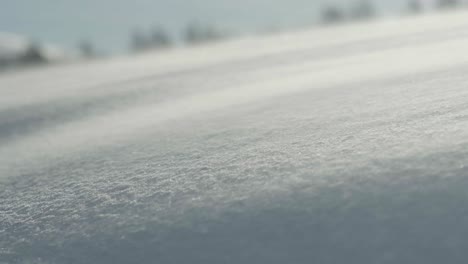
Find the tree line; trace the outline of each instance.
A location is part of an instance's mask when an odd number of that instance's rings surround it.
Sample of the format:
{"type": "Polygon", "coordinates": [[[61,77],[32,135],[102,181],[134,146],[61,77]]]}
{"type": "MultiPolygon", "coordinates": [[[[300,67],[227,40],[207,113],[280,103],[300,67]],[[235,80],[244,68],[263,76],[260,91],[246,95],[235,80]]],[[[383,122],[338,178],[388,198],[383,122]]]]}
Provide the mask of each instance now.
{"type": "MultiPolygon", "coordinates": [[[[170,32],[161,26],[152,27],[148,30],[137,28],[131,31],[129,39],[129,50],[136,53],[139,52],[159,50],[165,50],[181,43],[188,46],[193,45],[197,45],[221,40],[229,37],[229,34],[212,25],[193,22],[188,24],[182,32],[180,37],[176,38],[167,32],[170,32]]],[[[347,8],[333,5],[324,6],[320,11],[319,24],[324,25],[329,25],[338,24],[344,22],[366,20],[376,18],[378,15],[377,9],[372,0],[357,0],[352,5],[347,8]]],[[[0,58],[0,69],[12,65],[23,65],[48,63],[48,61],[40,44],[34,41],[31,41],[25,52],[18,57],[13,59],[9,58],[0,58]]],[[[82,58],[93,58],[101,56],[96,48],[90,40],[84,40],[78,44],[78,49],[82,58]]],[[[441,10],[454,9],[463,5],[462,0],[436,0],[435,4],[435,8],[441,10]]],[[[406,12],[409,14],[416,14],[424,12],[425,8],[423,4],[423,0],[407,0],[406,12]]]]}
{"type": "MultiPolygon", "coordinates": [[[[189,46],[222,40],[230,36],[226,32],[212,25],[193,22],[188,24],[182,32],[181,37],[177,38],[168,33],[169,31],[161,26],[154,27],[148,30],[137,28],[132,31],[130,35],[129,48],[130,52],[139,52],[159,50],[164,50],[172,47],[179,43],[189,46]]],[[[375,18],[379,16],[373,0],[357,0],[350,7],[346,8],[334,5],[324,6],[320,12],[319,20],[319,24],[326,25],[338,24],[344,22],[366,20],[375,18]]],[[[424,12],[423,0],[407,0],[407,14],[416,14],[424,12]]],[[[462,5],[462,0],[436,0],[436,8],[440,10],[456,8],[462,5]]],[[[90,41],[84,41],[79,45],[79,49],[84,57],[92,57],[98,55],[94,47],[90,41]]]]}
{"type": "MultiPolygon", "coordinates": [[[[362,0],[355,3],[352,7],[347,9],[341,8],[337,6],[332,5],[326,6],[322,9],[320,19],[321,24],[332,24],[350,21],[369,19],[371,19],[377,16],[377,11],[372,1],[368,0],[362,0]]],[[[463,4],[461,0],[437,0],[435,7],[440,10],[453,9],[459,7],[463,4]]],[[[408,13],[413,14],[422,13],[424,10],[423,0],[408,0],[407,5],[407,9],[408,13]]]]}

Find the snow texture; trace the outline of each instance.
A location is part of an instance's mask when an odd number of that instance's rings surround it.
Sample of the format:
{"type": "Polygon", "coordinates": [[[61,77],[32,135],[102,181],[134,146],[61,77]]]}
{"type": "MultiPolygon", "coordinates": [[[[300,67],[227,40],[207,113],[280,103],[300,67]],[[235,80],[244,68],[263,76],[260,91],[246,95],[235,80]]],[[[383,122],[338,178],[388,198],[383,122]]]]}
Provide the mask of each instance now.
{"type": "Polygon", "coordinates": [[[458,12],[310,30],[260,38],[250,38],[213,45],[132,57],[9,73],[0,76],[0,263],[341,263],[464,263],[468,257],[468,74],[468,12],[458,12]]]}

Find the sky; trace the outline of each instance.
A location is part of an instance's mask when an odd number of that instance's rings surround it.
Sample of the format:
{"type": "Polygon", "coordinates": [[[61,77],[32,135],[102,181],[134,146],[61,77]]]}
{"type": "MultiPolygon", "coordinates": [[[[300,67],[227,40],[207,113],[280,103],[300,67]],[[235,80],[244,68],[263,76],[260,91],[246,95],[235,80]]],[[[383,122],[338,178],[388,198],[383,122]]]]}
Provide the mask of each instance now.
{"type": "MultiPolygon", "coordinates": [[[[256,32],[276,28],[292,28],[313,25],[317,20],[317,15],[323,6],[331,4],[347,7],[356,1],[350,0],[203,0],[0,0],[0,32],[8,32],[20,34],[38,41],[44,41],[72,49],[78,45],[82,40],[89,40],[100,50],[113,53],[123,51],[128,47],[130,34],[134,29],[149,30],[153,27],[164,27],[176,37],[180,37],[182,31],[189,22],[196,22],[210,24],[234,34],[256,32]]],[[[373,0],[381,12],[392,13],[403,12],[407,0],[373,0]]]]}

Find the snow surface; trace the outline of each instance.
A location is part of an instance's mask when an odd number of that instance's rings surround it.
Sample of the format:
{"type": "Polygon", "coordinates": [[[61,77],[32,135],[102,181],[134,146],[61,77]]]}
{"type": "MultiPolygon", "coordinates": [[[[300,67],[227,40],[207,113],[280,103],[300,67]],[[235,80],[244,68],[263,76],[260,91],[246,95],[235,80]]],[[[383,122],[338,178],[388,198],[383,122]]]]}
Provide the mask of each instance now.
{"type": "Polygon", "coordinates": [[[148,54],[86,64],[70,65],[0,75],[0,263],[465,263],[468,256],[468,115],[468,12],[458,12],[304,31],[174,51],[166,54],[148,54]]]}

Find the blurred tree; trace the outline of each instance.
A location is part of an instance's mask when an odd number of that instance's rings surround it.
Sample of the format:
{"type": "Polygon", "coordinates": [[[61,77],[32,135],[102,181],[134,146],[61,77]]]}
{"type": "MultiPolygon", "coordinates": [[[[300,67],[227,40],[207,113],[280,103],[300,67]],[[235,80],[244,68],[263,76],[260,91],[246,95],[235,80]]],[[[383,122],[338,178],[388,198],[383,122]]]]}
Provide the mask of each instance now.
{"type": "Polygon", "coordinates": [[[131,50],[135,52],[139,52],[147,50],[149,47],[151,42],[148,38],[148,37],[143,34],[140,30],[136,29],[132,32],[131,39],[131,50]]]}
{"type": "Polygon", "coordinates": [[[409,3],[408,8],[409,6],[409,11],[412,13],[421,13],[423,11],[423,7],[421,2],[419,1],[421,0],[410,0],[409,3]]]}
{"type": "Polygon", "coordinates": [[[4,68],[8,66],[8,60],[4,58],[0,57],[0,69],[4,68]]]}
{"type": "Polygon", "coordinates": [[[27,48],[24,53],[21,57],[20,60],[22,63],[31,64],[45,63],[47,60],[42,52],[40,45],[33,41],[30,41],[27,48]]]}
{"type": "Polygon", "coordinates": [[[331,24],[338,23],[344,21],[345,17],[342,11],[340,10],[336,7],[329,6],[322,10],[321,18],[321,22],[324,24],[331,24]]]}
{"type": "Polygon", "coordinates": [[[438,0],[437,5],[438,8],[441,9],[445,9],[454,8],[458,6],[460,4],[458,0],[438,0]]]}
{"type": "Polygon", "coordinates": [[[196,44],[202,41],[202,34],[200,26],[196,23],[190,23],[187,27],[184,34],[184,39],[187,44],[196,44]]]}
{"type": "Polygon", "coordinates": [[[86,41],[82,41],[79,45],[79,49],[82,56],[87,58],[91,58],[96,57],[97,54],[93,45],[90,41],[84,40],[86,41]]]}
{"type": "Polygon", "coordinates": [[[352,10],[351,13],[351,18],[357,20],[369,19],[375,16],[376,12],[374,7],[372,3],[370,1],[366,0],[360,0],[352,10]]]}
{"type": "Polygon", "coordinates": [[[225,34],[215,28],[216,27],[210,26],[203,26],[197,23],[190,23],[187,27],[184,33],[184,39],[186,43],[190,45],[203,43],[215,41],[225,38],[225,34]]]}
{"type": "Polygon", "coordinates": [[[172,45],[172,41],[169,35],[170,34],[167,34],[165,30],[160,27],[156,27],[158,28],[154,28],[151,35],[151,47],[156,49],[165,48],[166,48],[172,45]]]}
{"type": "Polygon", "coordinates": [[[205,28],[204,35],[204,39],[208,41],[214,41],[219,40],[223,38],[224,38],[224,34],[220,32],[221,31],[217,29],[213,26],[208,26],[205,28]]]}

